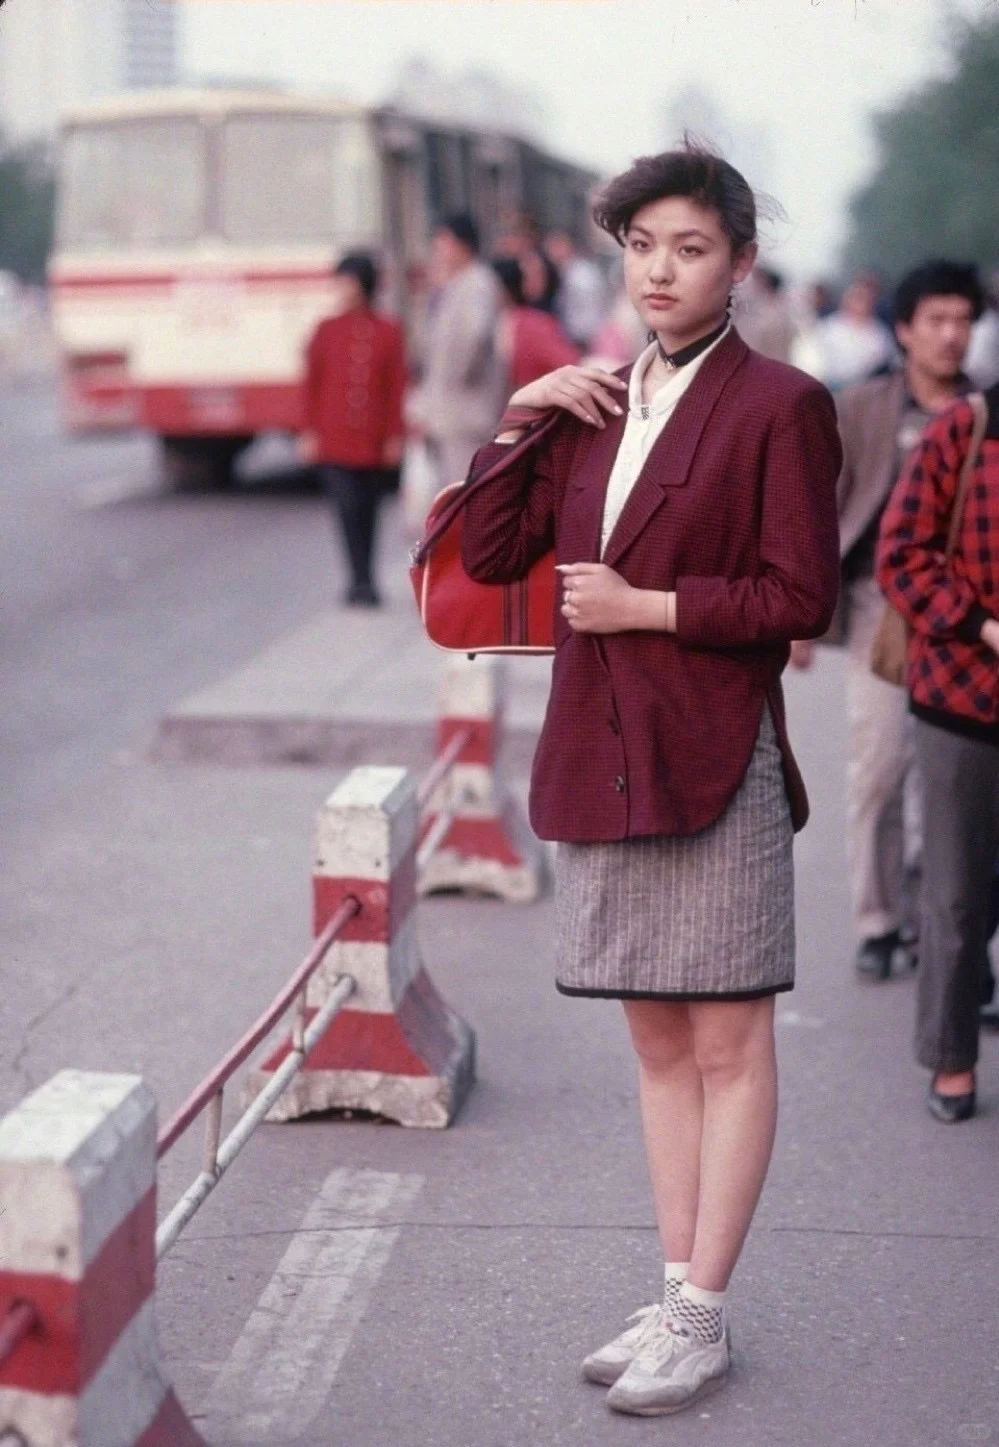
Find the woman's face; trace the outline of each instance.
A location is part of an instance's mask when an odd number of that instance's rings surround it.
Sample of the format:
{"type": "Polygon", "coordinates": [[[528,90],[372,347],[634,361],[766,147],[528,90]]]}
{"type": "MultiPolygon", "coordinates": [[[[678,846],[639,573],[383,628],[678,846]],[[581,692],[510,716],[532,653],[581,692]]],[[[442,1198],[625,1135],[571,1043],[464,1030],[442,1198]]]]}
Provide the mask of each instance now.
{"type": "Polygon", "coordinates": [[[756,259],[757,247],[751,244],[735,257],[716,210],[701,206],[684,197],[667,197],[648,204],[634,214],[625,238],[624,277],[628,297],[646,326],[673,344],[666,348],[672,351],[710,331],[723,318],[731,288],[747,277],[756,259]]]}

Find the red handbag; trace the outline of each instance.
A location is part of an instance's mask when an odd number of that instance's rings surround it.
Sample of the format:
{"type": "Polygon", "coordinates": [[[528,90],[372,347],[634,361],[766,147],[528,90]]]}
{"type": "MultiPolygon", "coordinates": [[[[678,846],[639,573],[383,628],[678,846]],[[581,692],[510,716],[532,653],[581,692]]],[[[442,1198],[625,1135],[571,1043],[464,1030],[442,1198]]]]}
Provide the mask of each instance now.
{"type": "Polygon", "coordinates": [[[554,408],[508,448],[501,460],[472,480],[448,486],[437,495],[426,520],[424,536],[412,551],[410,575],[422,621],[429,640],[442,649],[473,655],[479,653],[543,654],[554,652],[554,613],[557,578],[552,550],[536,562],[524,578],[511,583],[485,584],[471,580],[461,564],[461,546],[464,507],[470,499],[552,429],[565,414],[554,408]]]}

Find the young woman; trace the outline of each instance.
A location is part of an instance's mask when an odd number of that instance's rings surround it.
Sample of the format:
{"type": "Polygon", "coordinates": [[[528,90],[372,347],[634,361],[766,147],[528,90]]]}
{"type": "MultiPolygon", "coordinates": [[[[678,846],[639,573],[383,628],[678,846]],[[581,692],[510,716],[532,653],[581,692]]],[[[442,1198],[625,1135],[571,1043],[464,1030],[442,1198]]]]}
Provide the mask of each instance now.
{"type": "Polygon", "coordinates": [[[539,835],[559,841],[556,871],[557,989],[569,995],[621,998],[638,1061],[642,1123],[665,1267],[665,1299],[584,1363],[585,1377],[611,1386],[610,1406],[643,1416],[678,1411],[723,1384],[730,1363],[725,1298],[771,1159],[777,1107],[773,996],[794,984],[792,834],[807,818],[807,801],[786,735],[780,678],[793,638],[819,636],[830,623],[839,583],[835,488],[841,453],[830,395],[804,374],[751,352],[728,322],[729,295],[756,257],[756,206],[744,177],[722,159],[690,147],[641,160],[605,188],[594,216],[623,245],[626,287],[651,339],[628,375],[565,366],[516,392],[494,440],[475,455],[471,476],[507,457],[508,467],[466,506],[464,566],[479,581],[515,580],[554,544],[562,580],[550,701],[532,772],[531,817],[539,835]]]}

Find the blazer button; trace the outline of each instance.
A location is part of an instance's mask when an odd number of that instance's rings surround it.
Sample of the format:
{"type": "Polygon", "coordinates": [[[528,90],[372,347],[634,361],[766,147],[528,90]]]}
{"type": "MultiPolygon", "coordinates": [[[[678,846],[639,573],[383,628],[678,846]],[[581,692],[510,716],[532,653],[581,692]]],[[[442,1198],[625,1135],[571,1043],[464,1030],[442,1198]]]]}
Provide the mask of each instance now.
{"type": "Polygon", "coordinates": [[[617,792],[624,793],[626,788],[625,778],[619,774],[614,781],[614,786],[617,792]]]}

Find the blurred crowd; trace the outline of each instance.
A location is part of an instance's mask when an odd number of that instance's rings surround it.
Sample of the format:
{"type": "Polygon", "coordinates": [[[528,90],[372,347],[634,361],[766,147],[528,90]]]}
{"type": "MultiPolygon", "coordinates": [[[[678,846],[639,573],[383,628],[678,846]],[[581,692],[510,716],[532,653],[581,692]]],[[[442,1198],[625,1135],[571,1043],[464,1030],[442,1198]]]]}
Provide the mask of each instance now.
{"type": "MultiPolygon", "coordinates": [[[[371,607],[380,601],[372,573],[378,503],[386,493],[402,489],[408,525],[418,531],[435,492],[463,478],[473,454],[490,437],[509,395],[558,366],[582,361],[611,370],[632,362],[647,340],[613,263],[584,254],[565,230],[543,232],[530,214],[512,213],[485,257],[474,218],[461,212],[442,219],[432,237],[428,267],[409,278],[412,322],[407,334],[374,306],[381,279],[373,257],[352,252],[335,271],[340,290],[337,315],[321,324],[309,347],[304,456],[319,464],[343,535],[352,575],[346,601],[371,607]]],[[[823,381],[834,393],[903,365],[891,302],[879,277],[867,271],[851,277],[838,293],[824,281],[789,288],[779,272],[761,263],[733,299],[733,322],[750,346],[768,357],[795,365],[823,381]]],[[[972,329],[964,370],[974,385],[987,386],[999,377],[999,271],[985,290],[984,310],[972,329]]]]}

